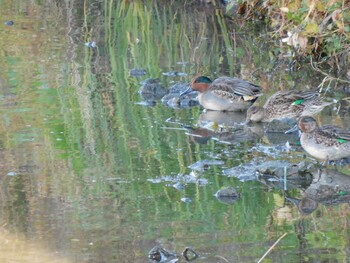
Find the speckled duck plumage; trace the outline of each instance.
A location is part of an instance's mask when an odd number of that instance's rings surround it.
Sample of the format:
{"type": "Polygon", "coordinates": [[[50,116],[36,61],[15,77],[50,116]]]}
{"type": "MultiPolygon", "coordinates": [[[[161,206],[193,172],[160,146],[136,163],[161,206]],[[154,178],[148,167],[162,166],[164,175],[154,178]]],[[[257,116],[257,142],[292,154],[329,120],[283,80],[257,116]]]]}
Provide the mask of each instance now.
{"type": "Polygon", "coordinates": [[[260,86],[251,83],[244,80],[235,78],[227,77],[219,77],[213,81],[207,77],[203,76],[197,76],[192,79],[191,84],[192,89],[199,91],[198,99],[200,103],[204,108],[209,110],[226,111],[240,111],[245,110],[251,106],[257,99],[258,97],[262,95],[260,86]]]}
{"type": "Polygon", "coordinates": [[[316,121],[313,117],[309,116],[302,116],[298,121],[298,127],[302,132],[300,139],[301,145],[305,151],[315,158],[326,161],[331,160],[337,160],[348,157],[350,156],[350,131],[343,129],[339,127],[329,125],[325,126],[319,127],[316,121]]]}
{"type": "Polygon", "coordinates": [[[247,112],[247,122],[270,122],[276,119],[292,118],[296,118],[308,115],[312,116],[317,114],[324,108],[329,105],[334,103],[334,101],[327,101],[322,97],[321,97],[319,92],[315,90],[290,90],[288,91],[280,91],[274,94],[268,99],[263,107],[255,106],[250,107],[247,112]]]}

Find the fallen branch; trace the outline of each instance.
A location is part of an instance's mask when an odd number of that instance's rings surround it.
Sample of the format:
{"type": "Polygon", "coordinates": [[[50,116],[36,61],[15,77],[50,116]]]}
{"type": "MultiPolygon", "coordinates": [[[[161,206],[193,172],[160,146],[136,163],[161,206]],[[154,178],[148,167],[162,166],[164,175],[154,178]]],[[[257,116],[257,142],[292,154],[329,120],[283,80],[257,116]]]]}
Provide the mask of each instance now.
{"type": "Polygon", "coordinates": [[[270,252],[278,243],[280,240],[284,238],[287,234],[288,233],[285,233],[272,245],[260,259],[258,262],[258,263],[262,262],[262,261],[270,252]]]}

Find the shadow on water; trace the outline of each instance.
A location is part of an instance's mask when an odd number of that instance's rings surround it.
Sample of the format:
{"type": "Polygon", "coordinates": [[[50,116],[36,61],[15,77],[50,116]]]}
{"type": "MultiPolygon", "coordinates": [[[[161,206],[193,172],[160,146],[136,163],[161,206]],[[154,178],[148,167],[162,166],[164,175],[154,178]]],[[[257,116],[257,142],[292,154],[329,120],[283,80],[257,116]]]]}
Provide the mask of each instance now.
{"type": "MultiPolygon", "coordinates": [[[[292,59],[285,55],[290,51],[270,40],[262,23],[251,28],[238,19],[229,19],[219,3],[207,5],[192,1],[167,3],[162,1],[89,1],[71,1],[28,2],[16,1],[0,3],[0,15],[6,21],[15,20],[12,26],[3,24],[0,29],[0,111],[3,119],[0,125],[0,207],[1,211],[0,222],[8,235],[20,234],[17,242],[25,242],[38,251],[51,251],[70,262],[146,262],[152,247],[166,248],[178,255],[188,246],[199,254],[198,262],[256,262],[283,233],[289,233],[267,257],[274,262],[301,262],[303,258],[342,261],[349,257],[346,220],[348,216],[347,187],[348,166],[343,166],[332,190],[327,190],[321,180],[334,177],[325,175],[318,182],[314,172],[315,160],[305,155],[298,144],[298,134],[267,133],[264,125],[244,126],[245,114],[206,112],[189,100],[185,107],[173,97],[163,104],[159,94],[179,93],[195,74],[204,74],[213,78],[222,75],[236,76],[260,84],[267,95],[279,89],[313,87],[321,82],[323,77],[312,71],[307,64],[301,71],[291,70],[292,59]],[[153,87],[159,97],[149,99],[143,91],[145,80],[162,86],[153,87]],[[301,209],[302,203],[311,203],[311,208],[301,209]]],[[[329,107],[317,118],[320,123],[346,126],[349,122],[347,110],[340,111],[341,115],[329,107]]],[[[334,96],[342,97],[340,93],[334,92],[334,96]]]]}

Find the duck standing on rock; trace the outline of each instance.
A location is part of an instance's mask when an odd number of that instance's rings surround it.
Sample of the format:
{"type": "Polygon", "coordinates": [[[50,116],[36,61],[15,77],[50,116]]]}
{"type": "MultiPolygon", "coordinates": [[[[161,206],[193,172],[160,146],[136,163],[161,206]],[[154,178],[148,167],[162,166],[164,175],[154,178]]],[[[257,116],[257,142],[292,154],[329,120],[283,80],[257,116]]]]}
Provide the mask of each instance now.
{"type": "Polygon", "coordinates": [[[282,119],[297,118],[301,116],[311,115],[311,116],[315,115],[321,111],[327,106],[332,104],[336,101],[326,101],[320,94],[317,90],[289,90],[287,91],[280,91],[274,94],[268,99],[263,107],[257,106],[253,106],[248,109],[247,114],[246,123],[253,122],[270,122],[276,119],[278,120],[282,119]]]}
{"type": "Polygon", "coordinates": [[[339,127],[329,125],[325,126],[319,127],[316,121],[313,117],[309,116],[302,116],[298,121],[298,127],[302,132],[300,139],[300,143],[304,150],[312,156],[318,159],[324,160],[326,162],[330,160],[339,160],[350,156],[350,131],[343,129],[339,127]]]}
{"type": "Polygon", "coordinates": [[[199,92],[198,98],[199,102],[204,108],[209,110],[224,111],[240,111],[248,109],[257,99],[258,97],[262,95],[260,86],[251,83],[240,79],[228,77],[219,77],[213,81],[209,78],[205,76],[197,76],[192,79],[191,84],[191,88],[185,91],[182,95],[190,92],[194,90],[199,92]]]}

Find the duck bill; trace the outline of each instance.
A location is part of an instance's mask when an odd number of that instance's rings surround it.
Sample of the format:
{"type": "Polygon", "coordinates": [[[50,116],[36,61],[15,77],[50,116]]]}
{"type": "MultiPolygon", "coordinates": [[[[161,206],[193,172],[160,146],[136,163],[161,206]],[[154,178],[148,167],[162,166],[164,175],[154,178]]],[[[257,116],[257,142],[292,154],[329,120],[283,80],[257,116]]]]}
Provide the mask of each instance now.
{"type": "Polygon", "coordinates": [[[251,119],[247,118],[243,124],[246,125],[252,122],[251,119]]]}
{"type": "Polygon", "coordinates": [[[185,91],[181,92],[180,95],[181,96],[191,93],[193,90],[191,87],[188,87],[185,91]]]}
{"type": "Polygon", "coordinates": [[[298,125],[294,125],[293,127],[286,131],[285,130],[285,134],[293,133],[299,130],[298,127],[298,125]]]}

